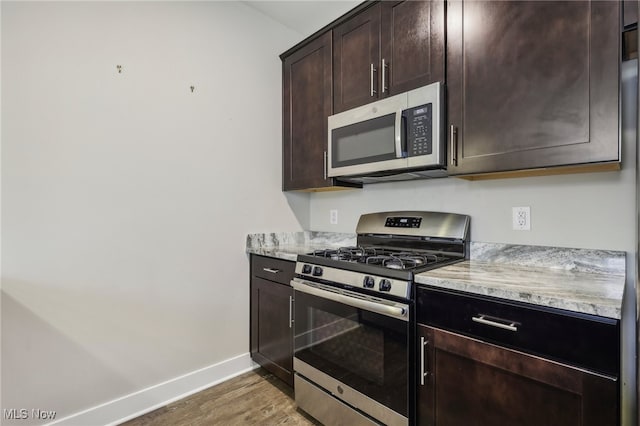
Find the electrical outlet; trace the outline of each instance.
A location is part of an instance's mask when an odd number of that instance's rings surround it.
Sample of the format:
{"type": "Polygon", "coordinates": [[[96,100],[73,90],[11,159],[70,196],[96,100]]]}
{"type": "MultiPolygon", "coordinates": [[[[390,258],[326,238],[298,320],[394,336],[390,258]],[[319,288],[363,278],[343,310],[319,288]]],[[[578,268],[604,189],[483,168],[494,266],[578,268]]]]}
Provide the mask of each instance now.
{"type": "Polygon", "coordinates": [[[334,209],[333,209],[329,211],[330,215],[330,224],[334,225],[338,224],[338,210],[334,209]]]}
{"type": "Polygon", "coordinates": [[[513,230],[527,230],[527,231],[531,229],[531,218],[530,207],[512,207],[513,226],[513,230]]]}

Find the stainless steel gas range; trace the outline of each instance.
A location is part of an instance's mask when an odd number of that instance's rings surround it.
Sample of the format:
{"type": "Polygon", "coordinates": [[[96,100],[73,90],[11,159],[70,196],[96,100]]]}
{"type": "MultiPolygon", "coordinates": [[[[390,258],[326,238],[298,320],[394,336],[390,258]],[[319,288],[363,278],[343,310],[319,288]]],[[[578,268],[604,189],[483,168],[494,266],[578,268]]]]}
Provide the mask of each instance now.
{"type": "Polygon", "coordinates": [[[294,349],[295,397],[298,406],[326,425],[369,425],[373,424],[406,425],[413,423],[415,410],[413,394],[416,377],[415,362],[414,274],[460,261],[468,257],[470,218],[465,215],[435,212],[397,211],[361,215],[357,228],[357,246],[315,251],[297,258],[295,276],[291,283],[294,289],[294,349]]]}

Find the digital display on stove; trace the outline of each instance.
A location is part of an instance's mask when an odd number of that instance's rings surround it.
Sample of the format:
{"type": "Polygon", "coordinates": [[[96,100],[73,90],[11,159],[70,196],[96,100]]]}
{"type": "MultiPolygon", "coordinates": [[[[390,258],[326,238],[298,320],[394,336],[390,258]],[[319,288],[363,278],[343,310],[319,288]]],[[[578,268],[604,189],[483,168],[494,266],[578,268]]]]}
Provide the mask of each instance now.
{"type": "Polygon", "coordinates": [[[422,218],[416,217],[386,217],[385,227],[402,228],[420,228],[422,218]]]}

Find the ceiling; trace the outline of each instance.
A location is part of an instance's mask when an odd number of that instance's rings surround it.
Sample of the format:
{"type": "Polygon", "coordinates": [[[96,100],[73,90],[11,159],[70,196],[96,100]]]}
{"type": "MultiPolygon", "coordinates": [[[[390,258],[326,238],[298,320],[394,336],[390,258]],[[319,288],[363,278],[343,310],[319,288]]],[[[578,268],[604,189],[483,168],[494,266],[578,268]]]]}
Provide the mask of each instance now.
{"type": "Polygon", "coordinates": [[[244,3],[270,17],[276,21],[293,30],[305,37],[312,34],[332,21],[362,2],[361,0],[336,0],[328,1],[308,0],[286,1],[270,1],[244,1],[244,3]]]}

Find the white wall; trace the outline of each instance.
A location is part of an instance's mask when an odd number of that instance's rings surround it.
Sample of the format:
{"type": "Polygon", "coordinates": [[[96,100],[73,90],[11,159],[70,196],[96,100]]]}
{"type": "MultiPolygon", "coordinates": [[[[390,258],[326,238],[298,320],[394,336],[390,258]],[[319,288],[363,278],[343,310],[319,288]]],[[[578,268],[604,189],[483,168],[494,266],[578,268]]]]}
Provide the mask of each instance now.
{"type": "Polygon", "coordinates": [[[308,194],[282,194],[281,189],[281,67],[278,54],[295,44],[301,37],[241,3],[221,2],[2,2],[2,408],[56,410],[58,418],[249,351],[248,258],[244,252],[246,233],[280,230],[293,231],[309,228],[308,194]]]}
{"type": "Polygon", "coordinates": [[[613,172],[481,181],[470,181],[454,178],[368,185],[361,190],[312,194],[311,199],[311,229],[319,231],[334,231],[353,232],[360,214],[367,212],[410,209],[455,212],[471,215],[471,239],[475,241],[585,248],[611,249],[633,251],[634,238],[635,190],[635,168],[633,162],[636,146],[627,146],[624,151],[631,151],[623,159],[623,171],[613,172]],[[531,231],[512,231],[512,207],[531,206],[531,231]],[[329,209],[337,209],[339,213],[339,225],[329,225],[329,209]]]}

